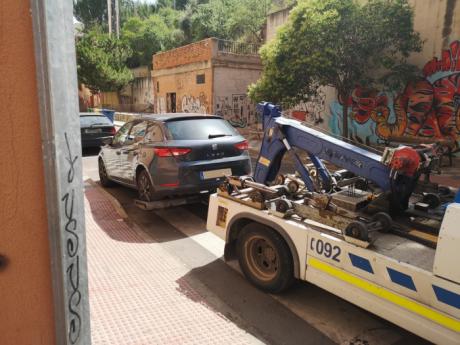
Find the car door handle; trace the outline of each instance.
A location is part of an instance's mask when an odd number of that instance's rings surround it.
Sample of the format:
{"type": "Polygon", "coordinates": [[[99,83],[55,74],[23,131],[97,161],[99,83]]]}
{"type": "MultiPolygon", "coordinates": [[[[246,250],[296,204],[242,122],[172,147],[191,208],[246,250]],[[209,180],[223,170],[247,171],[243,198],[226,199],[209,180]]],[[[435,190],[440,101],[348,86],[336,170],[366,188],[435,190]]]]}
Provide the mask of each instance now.
{"type": "Polygon", "coordinates": [[[120,151],[116,151],[116,154],[119,155],[122,153],[120,151]]]}

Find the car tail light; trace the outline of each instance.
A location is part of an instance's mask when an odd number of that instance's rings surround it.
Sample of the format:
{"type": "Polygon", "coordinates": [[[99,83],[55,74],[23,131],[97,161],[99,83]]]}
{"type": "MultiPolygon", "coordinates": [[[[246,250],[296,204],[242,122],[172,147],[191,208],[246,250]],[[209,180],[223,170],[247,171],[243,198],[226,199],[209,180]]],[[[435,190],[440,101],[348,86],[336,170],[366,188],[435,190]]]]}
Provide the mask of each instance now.
{"type": "Polygon", "coordinates": [[[154,153],[159,157],[184,156],[192,151],[190,148],[184,148],[164,147],[156,147],[158,148],[154,148],[154,153]]]}
{"type": "Polygon", "coordinates": [[[179,182],[176,182],[172,183],[168,183],[160,184],[160,186],[165,187],[177,187],[179,186],[179,182]]]}
{"type": "Polygon", "coordinates": [[[115,127],[111,127],[110,129],[110,133],[111,135],[115,135],[116,133],[116,128],[115,127]]]}
{"type": "Polygon", "coordinates": [[[242,142],[238,143],[234,145],[235,149],[236,147],[237,149],[242,151],[247,150],[249,149],[248,142],[249,141],[245,140],[242,142]]]}

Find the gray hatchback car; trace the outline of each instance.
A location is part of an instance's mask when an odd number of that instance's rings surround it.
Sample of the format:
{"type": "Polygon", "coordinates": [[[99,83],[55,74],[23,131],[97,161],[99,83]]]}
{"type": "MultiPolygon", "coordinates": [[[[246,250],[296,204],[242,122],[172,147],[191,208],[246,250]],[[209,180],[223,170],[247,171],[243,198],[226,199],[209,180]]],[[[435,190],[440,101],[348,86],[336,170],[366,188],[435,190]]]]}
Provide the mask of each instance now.
{"type": "Polygon", "coordinates": [[[101,150],[98,157],[100,181],[102,185],[108,187],[115,182],[137,189],[141,200],[148,201],[157,200],[167,196],[184,195],[215,190],[225,175],[246,175],[252,173],[250,158],[248,151],[248,142],[225,120],[218,116],[195,114],[162,114],[160,115],[145,115],[140,119],[129,122],[119,129],[112,140],[108,140],[101,150]]]}

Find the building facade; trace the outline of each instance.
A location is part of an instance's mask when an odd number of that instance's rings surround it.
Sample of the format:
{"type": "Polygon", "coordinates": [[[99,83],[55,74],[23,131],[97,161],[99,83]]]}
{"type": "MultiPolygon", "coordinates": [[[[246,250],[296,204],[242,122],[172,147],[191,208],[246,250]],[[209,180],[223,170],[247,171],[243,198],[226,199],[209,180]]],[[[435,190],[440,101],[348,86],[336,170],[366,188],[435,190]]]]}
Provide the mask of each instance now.
{"type": "Polygon", "coordinates": [[[255,110],[255,104],[248,99],[247,93],[248,86],[258,80],[262,69],[258,52],[258,46],[221,40],[214,38],[204,40],[154,55],[153,60],[153,84],[156,113],[173,112],[182,112],[216,114],[221,115],[232,123],[235,127],[246,128],[258,121],[255,110]]]}
{"type": "MultiPolygon", "coordinates": [[[[415,137],[434,140],[448,136],[457,138],[460,132],[460,0],[408,0],[414,10],[414,29],[419,32],[424,43],[422,51],[411,55],[408,61],[420,67],[420,78],[409,83],[403,89],[390,92],[367,88],[365,84],[357,87],[347,101],[349,105],[349,123],[350,135],[357,140],[366,143],[377,143],[386,141],[390,137],[415,137]]],[[[335,134],[340,135],[342,126],[342,106],[334,88],[324,87],[311,102],[305,102],[288,111],[291,116],[301,120],[314,123],[335,134]]],[[[267,19],[267,40],[275,37],[277,29],[287,21],[289,9],[270,14],[267,19]]]]}

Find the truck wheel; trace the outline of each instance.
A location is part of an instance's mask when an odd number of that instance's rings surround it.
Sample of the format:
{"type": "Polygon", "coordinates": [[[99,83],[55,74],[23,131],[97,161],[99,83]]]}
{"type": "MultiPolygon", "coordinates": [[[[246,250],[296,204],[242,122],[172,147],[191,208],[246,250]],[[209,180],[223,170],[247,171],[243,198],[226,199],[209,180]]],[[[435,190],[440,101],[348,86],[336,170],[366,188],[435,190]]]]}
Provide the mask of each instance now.
{"type": "Polygon", "coordinates": [[[108,174],[104,163],[101,157],[98,161],[98,170],[99,174],[100,182],[103,187],[110,187],[115,185],[115,184],[108,176],[108,174]]]}
{"type": "Polygon", "coordinates": [[[380,224],[380,231],[386,233],[390,232],[391,231],[392,223],[392,218],[387,213],[383,212],[378,212],[372,217],[372,221],[375,222],[379,222],[380,224]]]}
{"type": "Polygon", "coordinates": [[[353,221],[346,227],[345,231],[345,235],[364,241],[368,241],[369,239],[367,227],[363,222],[357,221],[353,221]]]}
{"type": "Polygon", "coordinates": [[[294,281],[292,256],[289,247],[281,236],[273,230],[266,226],[258,223],[248,223],[241,231],[237,240],[237,254],[240,266],[247,279],[257,287],[265,291],[273,293],[277,293],[287,289],[294,281]]]}

